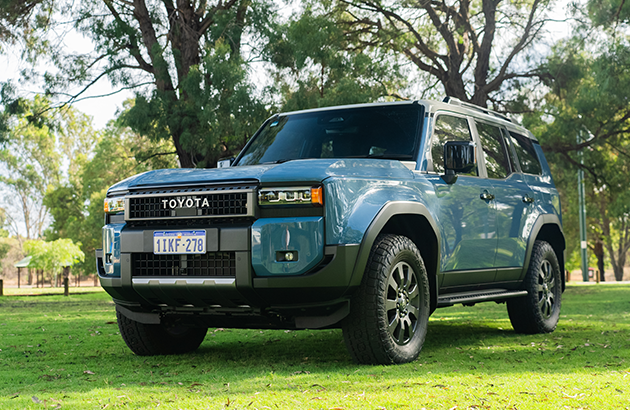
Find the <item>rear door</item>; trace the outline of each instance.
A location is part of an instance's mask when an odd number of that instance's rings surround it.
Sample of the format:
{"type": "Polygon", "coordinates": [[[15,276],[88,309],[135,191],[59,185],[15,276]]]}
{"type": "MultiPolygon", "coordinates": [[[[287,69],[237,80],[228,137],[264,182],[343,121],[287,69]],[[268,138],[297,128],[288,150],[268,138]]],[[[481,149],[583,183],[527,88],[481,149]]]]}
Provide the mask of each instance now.
{"type": "Polygon", "coordinates": [[[477,121],[476,126],[483,148],[485,165],[488,177],[492,182],[497,214],[497,248],[494,266],[497,270],[496,282],[507,282],[519,279],[524,261],[529,233],[535,221],[533,209],[533,193],[521,171],[511,136],[506,129],[499,125],[485,122],[477,121]]]}

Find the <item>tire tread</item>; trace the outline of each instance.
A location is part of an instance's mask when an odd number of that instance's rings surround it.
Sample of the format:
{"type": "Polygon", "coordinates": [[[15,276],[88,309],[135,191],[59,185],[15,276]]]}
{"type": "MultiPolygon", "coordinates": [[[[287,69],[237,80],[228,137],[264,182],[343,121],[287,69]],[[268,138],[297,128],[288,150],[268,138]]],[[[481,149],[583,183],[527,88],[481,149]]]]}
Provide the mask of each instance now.
{"type": "Polygon", "coordinates": [[[355,362],[362,364],[381,364],[404,363],[412,361],[418,356],[426,334],[426,322],[428,318],[429,307],[428,300],[428,280],[421,256],[415,245],[408,237],[388,234],[378,236],[370,253],[361,286],[354,295],[351,306],[351,312],[344,322],[343,329],[344,338],[348,351],[355,362]],[[383,272],[387,272],[400,252],[411,252],[418,262],[419,267],[416,277],[420,289],[425,293],[421,295],[421,314],[418,325],[423,327],[415,332],[420,340],[413,343],[419,346],[415,349],[410,346],[399,347],[393,344],[386,327],[379,325],[379,320],[386,316],[385,306],[379,299],[385,294],[387,285],[387,278],[383,278],[383,272]]]}
{"type": "Polygon", "coordinates": [[[508,313],[512,326],[517,333],[530,334],[545,333],[549,333],[554,331],[557,325],[561,304],[561,292],[556,293],[557,301],[555,311],[549,319],[543,318],[539,311],[537,303],[537,293],[533,291],[537,285],[538,275],[537,271],[545,259],[549,260],[556,275],[556,288],[560,290],[561,282],[561,277],[559,274],[559,266],[555,252],[548,242],[537,240],[534,244],[527,273],[524,282],[525,289],[528,290],[528,295],[520,298],[510,299],[507,302],[508,313]]]}

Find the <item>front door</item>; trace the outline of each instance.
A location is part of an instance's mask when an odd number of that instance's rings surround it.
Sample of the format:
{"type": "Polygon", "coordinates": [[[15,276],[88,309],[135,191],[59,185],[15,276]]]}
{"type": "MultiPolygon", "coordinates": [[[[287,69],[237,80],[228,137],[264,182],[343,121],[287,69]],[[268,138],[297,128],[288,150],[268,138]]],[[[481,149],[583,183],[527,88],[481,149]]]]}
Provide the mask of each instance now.
{"type": "Polygon", "coordinates": [[[442,243],[440,267],[443,274],[442,288],[466,286],[492,282],[495,276],[494,264],[497,244],[496,227],[496,212],[491,181],[480,177],[478,167],[467,174],[460,174],[454,184],[446,184],[440,175],[444,174],[443,151],[444,144],[448,141],[472,141],[468,118],[452,114],[438,113],[436,117],[433,135],[431,142],[431,159],[432,171],[439,175],[429,174],[426,178],[433,183],[439,204],[438,216],[442,234],[442,243]]]}

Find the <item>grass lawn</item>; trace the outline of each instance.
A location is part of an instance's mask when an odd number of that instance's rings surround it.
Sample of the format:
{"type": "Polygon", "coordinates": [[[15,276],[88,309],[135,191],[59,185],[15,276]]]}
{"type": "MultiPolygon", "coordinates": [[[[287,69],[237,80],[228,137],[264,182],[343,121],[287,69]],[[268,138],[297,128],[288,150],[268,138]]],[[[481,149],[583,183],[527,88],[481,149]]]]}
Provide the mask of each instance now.
{"type": "MultiPolygon", "coordinates": [[[[6,287],[3,290],[4,296],[40,296],[63,295],[64,291],[64,287],[23,287],[19,288],[13,287],[10,288],[6,287]]],[[[82,294],[92,292],[103,292],[103,289],[99,286],[83,286],[81,287],[69,286],[69,294],[82,294]]],[[[2,300],[0,296],[0,304],[2,300]]]]}
{"type": "Polygon", "coordinates": [[[352,363],[345,349],[340,330],[288,331],[211,329],[199,350],[191,354],[165,357],[140,357],[132,354],[119,336],[112,301],[103,291],[67,296],[0,296],[0,409],[100,409],[109,408],[224,409],[529,409],[630,409],[630,285],[581,286],[570,285],[564,295],[560,325],[554,333],[542,335],[518,335],[513,332],[504,305],[488,303],[470,307],[451,307],[436,311],[430,321],[426,343],[418,360],[410,364],[397,366],[360,366],[352,363]]]}

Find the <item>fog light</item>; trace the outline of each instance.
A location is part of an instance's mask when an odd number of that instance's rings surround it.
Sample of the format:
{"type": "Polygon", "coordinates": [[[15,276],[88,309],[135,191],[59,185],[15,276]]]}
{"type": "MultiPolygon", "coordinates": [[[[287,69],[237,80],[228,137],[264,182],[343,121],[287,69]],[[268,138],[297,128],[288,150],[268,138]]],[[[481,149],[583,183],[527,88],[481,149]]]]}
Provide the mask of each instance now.
{"type": "Polygon", "coordinates": [[[296,251],[277,251],[276,254],[276,261],[279,262],[294,262],[298,260],[298,252],[296,251]]]}

